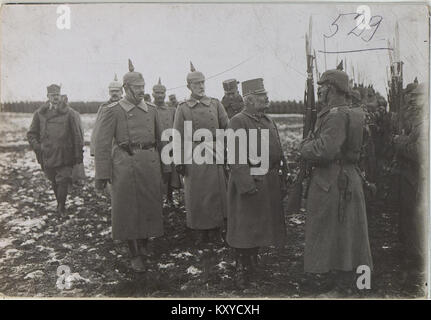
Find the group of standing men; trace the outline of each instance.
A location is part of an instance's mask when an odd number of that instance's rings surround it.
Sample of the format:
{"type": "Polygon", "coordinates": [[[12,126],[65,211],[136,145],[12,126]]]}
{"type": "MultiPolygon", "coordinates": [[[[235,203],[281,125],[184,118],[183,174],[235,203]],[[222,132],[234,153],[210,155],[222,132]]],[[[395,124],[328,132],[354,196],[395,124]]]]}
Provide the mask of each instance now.
{"type": "MultiPolygon", "coordinates": [[[[283,153],[275,124],[264,112],[270,104],[261,78],[243,82],[244,106],[235,80],[230,80],[224,86],[229,96],[229,106],[225,108],[220,101],[205,95],[205,76],[191,65],[191,72],[186,76],[187,86],[191,92],[191,97],[175,106],[165,104],[166,88],[160,82],[153,87],[154,104],[144,100],[145,81],[141,73],[135,72],[132,64],[129,60],[129,71],[123,78],[123,83],[112,83],[109,89],[125,90],[125,97],[119,100],[115,98],[100,107],[92,138],[91,150],[95,157],[96,187],[102,189],[112,182],[112,235],[114,239],[127,241],[130,251],[132,268],[137,272],[145,271],[148,253],[147,246],[148,238],[161,236],[163,232],[162,209],[164,191],[169,202],[172,196],[172,189],[184,186],[187,227],[193,230],[196,245],[204,249],[204,263],[206,275],[212,267],[214,244],[221,239],[222,230],[227,219],[226,241],[237,250],[238,269],[245,278],[255,266],[257,259],[257,248],[262,246],[281,245],[285,234],[284,216],[282,212],[279,174],[283,153]],[[182,162],[168,165],[161,161],[161,151],[166,142],[162,141],[162,132],[167,129],[177,129],[181,136],[182,148],[189,142],[195,147],[201,141],[187,141],[188,135],[183,132],[186,121],[190,121],[192,125],[191,137],[198,129],[208,129],[216,138],[218,129],[236,128],[251,129],[268,129],[270,134],[269,145],[270,168],[267,175],[252,177],[248,165],[231,165],[228,174],[224,164],[202,164],[182,162]],[[232,110],[231,116],[236,115],[230,122],[226,110],[232,110]]],[[[213,147],[208,150],[216,154],[213,147]]]]}
{"type": "MultiPolygon", "coordinates": [[[[261,78],[242,82],[242,97],[238,91],[238,81],[229,79],[223,83],[226,94],[221,102],[205,95],[205,76],[191,65],[191,72],[187,74],[186,81],[191,94],[187,100],[178,103],[170,96],[171,104],[165,104],[166,88],[160,81],[153,88],[154,104],[145,100],[145,82],[141,73],[135,71],[129,59],[129,71],[124,75],[122,84],[116,80],[109,86],[110,100],[99,108],[91,142],[91,153],[95,158],[95,185],[100,190],[111,184],[112,226],[113,239],[127,241],[131,256],[131,267],[138,272],[145,272],[148,254],[147,243],[149,238],[163,236],[163,193],[166,192],[168,201],[172,200],[172,189],[184,186],[187,227],[193,230],[196,236],[196,245],[202,247],[206,253],[204,266],[210,269],[215,241],[220,240],[221,231],[227,221],[226,241],[236,252],[239,283],[246,283],[258,266],[258,247],[283,246],[286,233],[285,219],[282,204],[286,189],[283,171],[287,165],[275,122],[265,113],[269,105],[268,95],[261,78]],[[187,164],[182,163],[165,164],[161,158],[161,151],[166,143],[162,137],[163,130],[174,128],[179,131],[183,146],[189,142],[195,147],[200,141],[187,141],[189,136],[184,133],[185,121],[192,121],[192,135],[199,129],[208,129],[216,138],[218,129],[245,129],[248,142],[251,130],[268,131],[269,169],[264,175],[251,175],[255,162],[224,164],[187,164]]],[[[357,167],[363,143],[364,116],[356,116],[351,111],[351,91],[347,74],[339,70],[328,70],[320,78],[318,91],[319,107],[315,129],[300,145],[301,158],[311,164],[312,171],[307,206],[304,264],[305,272],[318,273],[340,272],[339,284],[345,285],[347,276],[349,287],[353,282],[351,276],[360,264],[373,268],[368,235],[368,229],[362,178],[357,167]]],[[[29,140],[53,186],[60,208],[64,212],[65,186],[69,181],[70,166],[82,162],[82,141],[79,137],[76,124],[67,105],[63,110],[56,107],[59,91],[58,86],[49,86],[48,91],[49,102],[36,112],[28,136],[29,140]]],[[[239,147],[234,156],[238,159],[239,147]]]]}

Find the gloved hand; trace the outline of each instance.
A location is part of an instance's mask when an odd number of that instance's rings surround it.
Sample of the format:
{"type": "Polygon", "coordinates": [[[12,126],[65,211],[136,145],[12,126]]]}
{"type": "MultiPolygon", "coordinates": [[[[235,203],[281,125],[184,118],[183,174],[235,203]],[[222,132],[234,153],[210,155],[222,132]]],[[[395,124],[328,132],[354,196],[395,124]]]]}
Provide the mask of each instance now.
{"type": "Polygon", "coordinates": [[[109,181],[109,179],[96,179],[95,182],[95,188],[100,191],[104,190],[106,186],[109,181]]]}

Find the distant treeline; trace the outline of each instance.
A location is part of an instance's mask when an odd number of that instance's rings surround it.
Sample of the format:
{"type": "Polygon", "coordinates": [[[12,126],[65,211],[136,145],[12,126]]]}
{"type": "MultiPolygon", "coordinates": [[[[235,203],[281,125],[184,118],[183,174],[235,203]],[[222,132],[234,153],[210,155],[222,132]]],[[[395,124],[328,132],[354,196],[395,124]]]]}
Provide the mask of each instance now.
{"type": "MultiPolygon", "coordinates": [[[[303,113],[303,102],[292,101],[270,101],[270,107],[267,113],[284,114],[288,114],[303,113]]],[[[1,104],[1,111],[6,112],[33,113],[37,108],[41,106],[44,102],[30,102],[27,101],[23,102],[9,102],[1,104]]],[[[89,101],[91,102],[69,102],[70,107],[82,114],[87,113],[96,113],[98,109],[102,102],[89,101]]]]}
{"type": "MultiPolygon", "coordinates": [[[[32,102],[26,101],[24,102],[9,102],[1,104],[1,111],[6,112],[32,113],[38,108],[46,102],[36,101],[32,102]]],[[[77,111],[82,114],[87,113],[97,113],[98,108],[102,102],[91,101],[89,102],[69,102],[69,106],[77,111]]]]}

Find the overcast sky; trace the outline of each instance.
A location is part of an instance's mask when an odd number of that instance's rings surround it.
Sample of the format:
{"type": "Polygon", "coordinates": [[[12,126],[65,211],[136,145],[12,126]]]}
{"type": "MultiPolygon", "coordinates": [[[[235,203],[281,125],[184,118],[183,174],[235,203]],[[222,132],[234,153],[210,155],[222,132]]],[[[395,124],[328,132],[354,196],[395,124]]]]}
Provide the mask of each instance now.
{"type": "MultiPolygon", "coordinates": [[[[160,77],[169,90],[167,94],[175,93],[179,99],[183,99],[190,94],[185,85],[190,61],[209,78],[206,83],[206,95],[221,99],[223,95],[222,81],[233,77],[241,81],[262,77],[271,100],[297,99],[302,101],[306,75],[304,34],[308,29],[309,16],[313,19],[312,45],[316,52],[319,71],[324,71],[324,54],[317,52],[324,49],[323,34],[331,35],[337,27],[331,25],[339,14],[355,12],[358,5],[308,4],[71,4],[71,30],[59,30],[56,25],[58,5],[6,5],[1,10],[1,101],[28,100],[44,100],[46,96],[46,86],[52,83],[61,83],[63,92],[68,94],[70,101],[103,101],[108,99],[107,87],[116,72],[120,79],[127,70],[127,59],[131,58],[137,71],[143,73],[146,83],[146,92],[150,92],[152,87],[160,77]]],[[[413,81],[416,75],[421,82],[428,78],[429,33],[426,7],[422,5],[387,4],[383,5],[370,5],[371,15],[383,18],[372,39],[368,42],[354,35],[346,35],[357,25],[352,16],[344,16],[338,20],[338,32],[326,41],[326,51],[358,50],[387,47],[387,39],[393,40],[396,20],[399,24],[401,59],[404,63],[404,83],[413,81]]],[[[353,65],[356,78],[360,72],[363,79],[385,94],[386,72],[389,61],[387,50],[375,51],[364,51],[346,54],[326,54],[327,69],[334,68],[337,60],[347,57],[347,71],[351,77],[353,65]]],[[[375,27],[361,35],[367,40],[375,27]]]]}

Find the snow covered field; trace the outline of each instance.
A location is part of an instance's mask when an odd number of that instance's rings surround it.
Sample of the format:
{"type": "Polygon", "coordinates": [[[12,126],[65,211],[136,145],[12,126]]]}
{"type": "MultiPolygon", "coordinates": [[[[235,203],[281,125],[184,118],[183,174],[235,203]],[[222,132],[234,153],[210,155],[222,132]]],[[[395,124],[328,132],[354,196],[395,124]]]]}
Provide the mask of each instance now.
{"type": "MultiPolygon", "coordinates": [[[[303,261],[305,217],[303,213],[286,216],[288,235],[286,245],[281,251],[270,248],[262,249],[260,255],[261,269],[249,289],[241,290],[234,285],[234,256],[230,248],[221,242],[215,246],[214,267],[210,274],[203,275],[203,250],[194,246],[190,232],[185,226],[185,212],[181,193],[174,194],[175,206],[164,206],[164,217],[165,235],[150,242],[149,268],[146,275],[136,275],[129,269],[127,248],[124,243],[114,242],[111,238],[110,200],[105,194],[96,192],[94,188],[94,162],[89,153],[89,142],[95,114],[82,114],[86,142],[84,160],[87,178],[82,185],[74,185],[67,201],[68,215],[64,217],[57,217],[55,197],[26,140],[26,131],[31,121],[31,114],[0,113],[0,295],[12,296],[117,297],[286,297],[294,298],[313,296],[313,291],[304,280],[303,261]]],[[[372,290],[360,293],[360,297],[393,297],[404,296],[400,283],[399,266],[396,258],[396,234],[392,215],[387,211],[370,216],[370,236],[375,265],[372,290]]],[[[284,151],[288,154],[297,146],[301,136],[302,116],[276,116],[284,151]]],[[[317,285],[321,279],[316,278],[317,285]]]]}

